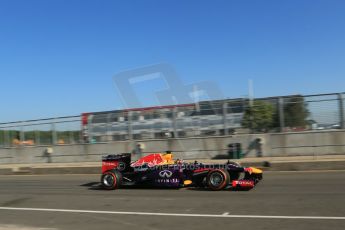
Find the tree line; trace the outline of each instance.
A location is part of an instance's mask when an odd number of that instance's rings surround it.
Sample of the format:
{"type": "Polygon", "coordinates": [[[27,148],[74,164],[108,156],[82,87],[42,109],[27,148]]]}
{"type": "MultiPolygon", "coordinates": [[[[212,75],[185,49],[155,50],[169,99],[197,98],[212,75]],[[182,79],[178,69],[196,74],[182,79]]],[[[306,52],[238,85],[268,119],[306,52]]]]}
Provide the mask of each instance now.
{"type": "Polygon", "coordinates": [[[280,115],[279,106],[277,102],[273,103],[268,101],[260,100],[254,100],[251,106],[249,104],[245,110],[244,115],[242,122],[242,126],[256,132],[267,132],[273,129],[278,129],[281,125],[281,115],[283,118],[284,128],[306,128],[309,124],[308,118],[310,113],[308,109],[308,106],[304,99],[304,97],[300,95],[298,95],[284,99],[282,112],[284,113],[280,115]]]}

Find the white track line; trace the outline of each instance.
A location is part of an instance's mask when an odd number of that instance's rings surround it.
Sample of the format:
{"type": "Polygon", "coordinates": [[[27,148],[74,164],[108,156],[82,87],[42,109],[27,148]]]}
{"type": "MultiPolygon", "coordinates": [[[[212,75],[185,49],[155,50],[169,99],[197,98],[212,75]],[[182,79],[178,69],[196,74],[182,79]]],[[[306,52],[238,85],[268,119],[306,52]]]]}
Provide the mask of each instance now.
{"type": "Polygon", "coordinates": [[[276,216],[254,215],[227,215],[219,214],[221,215],[213,214],[194,214],[172,213],[162,213],[140,212],[133,212],[111,211],[84,210],[59,209],[32,208],[8,207],[0,207],[0,210],[17,211],[26,211],[49,212],[54,212],[77,213],[85,213],[102,214],[125,215],[131,215],[154,216],[164,216],[187,217],[198,217],[221,218],[243,218],[266,219],[295,219],[318,220],[345,220],[345,217],[341,217],[319,216],[276,216]]]}

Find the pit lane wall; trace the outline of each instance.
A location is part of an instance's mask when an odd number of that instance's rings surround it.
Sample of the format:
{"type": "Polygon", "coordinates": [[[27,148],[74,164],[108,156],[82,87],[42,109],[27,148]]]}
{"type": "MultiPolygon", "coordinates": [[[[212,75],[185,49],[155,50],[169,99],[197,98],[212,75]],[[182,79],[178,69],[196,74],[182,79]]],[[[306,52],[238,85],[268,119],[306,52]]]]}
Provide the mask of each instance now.
{"type": "MultiPolygon", "coordinates": [[[[174,152],[176,158],[185,159],[209,159],[221,155],[226,155],[228,150],[228,145],[232,143],[241,143],[244,157],[252,157],[256,156],[257,152],[255,145],[255,140],[260,139],[261,143],[263,156],[269,157],[290,156],[315,156],[331,154],[334,155],[341,154],[345,154],[345,130],[336,130],[332,131],[319,131],[290,133],[268,134],[237,135],[216,137],[188,138],[178,139],[150,140],[138,141],[145,145],[144,153],[161,152],[169,149],[174,152]]],[[[95,162],[100,161],[102,155],[106,153],[118,153],[131,152],[137,142],[127,141],[118,141],[118,142],[90,144],[64,145],[31,147],[21,147],[0,149],[0,164],[23,163],[42,163],[50,161],[55,163],[74,162],[95,162]],[[52,152],[47,153],[47,148],[52,148],[52,152]]]]}

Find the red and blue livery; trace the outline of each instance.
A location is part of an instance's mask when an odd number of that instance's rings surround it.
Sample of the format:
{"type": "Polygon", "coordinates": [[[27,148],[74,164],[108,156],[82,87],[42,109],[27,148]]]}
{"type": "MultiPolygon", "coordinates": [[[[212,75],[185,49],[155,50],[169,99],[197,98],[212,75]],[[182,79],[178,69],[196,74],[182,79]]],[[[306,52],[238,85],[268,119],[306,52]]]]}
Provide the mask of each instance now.
{"type": "Polygon", "coordinates": [[[101,183],[103,187],[108,190],[112,190],[127,186],[146,187],[172,188],[193,187],[202,188],[217,191],[226,189],[239,190],[249,190],[255,187],[259,181],[263,179],[263,174],[262,170],[252,167],[243,167],[236,163],[228,161],[226,164],[210,164],[195,162],[191,163],[187,163],[180,160],[173,160],[172,154],[169,152],[165,154],[151,154],[131,163],[131,154],[127,154],[107,155],[102,158],[102,172],[101,183]]]}

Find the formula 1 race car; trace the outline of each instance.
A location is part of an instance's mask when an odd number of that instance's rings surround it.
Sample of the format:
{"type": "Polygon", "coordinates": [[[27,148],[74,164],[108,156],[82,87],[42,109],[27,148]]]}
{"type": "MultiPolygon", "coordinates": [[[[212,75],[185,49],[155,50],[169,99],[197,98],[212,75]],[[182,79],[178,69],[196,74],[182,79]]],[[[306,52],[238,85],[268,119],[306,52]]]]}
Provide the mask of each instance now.
{"type": "Polygon", "coordinates": [[[109,155],[102,157],[102,170],[101,183],[103,187],[108,190],[112,190],[128,186],[136,186],[168,188],[196,187],[204,188],[216,191],[225,189],[242,190],[251,190],[262,179],[263,174],[262,170],[251,167],[242,167],[237,163],[228,161],[226,164],[205,164],[197,162],[191,163],[186,163],[180,160],[173,160],[172,153],[168,152],[165,154],[151,154],[131,163],[131,154],[126,153],[115,155],[109,155]]]}

